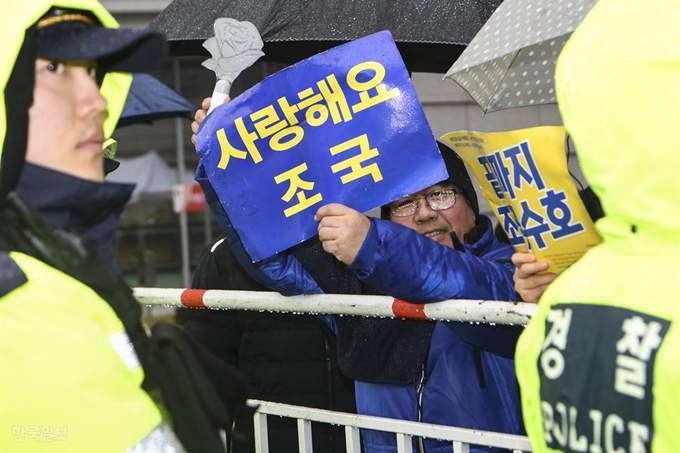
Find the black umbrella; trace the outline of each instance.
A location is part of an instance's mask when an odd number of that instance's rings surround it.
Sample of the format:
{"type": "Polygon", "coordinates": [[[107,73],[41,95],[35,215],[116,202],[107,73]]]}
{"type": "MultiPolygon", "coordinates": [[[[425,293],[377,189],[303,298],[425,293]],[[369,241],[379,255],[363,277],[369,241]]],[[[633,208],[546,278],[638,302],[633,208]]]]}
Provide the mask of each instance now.
{"type": "Polygon", "coordinates": [[[227,17],[242,21],[250,21],[257,27],[264,42],[263,60],[287,64],[291,64],[340,44],[383,30],[388,30],[392,33],[408,69],[415,72],[446,72],[499,5],[502,0],[174,0],[153,20],[149,27],[166,35],[170,42],[170,56],[211,56],[202,46],[203,41],[214,36],[213,25],[216,18],[227,17]]]}
{"type": "Polygon", "coordinates": [[[138,123],[151,123],[155,120],[169,118],[182,117],[191,118],[197,108],[182,96],[157,79],[147,74],[134,73],[132,83],[117,127],[125,126],[138,123]]]}

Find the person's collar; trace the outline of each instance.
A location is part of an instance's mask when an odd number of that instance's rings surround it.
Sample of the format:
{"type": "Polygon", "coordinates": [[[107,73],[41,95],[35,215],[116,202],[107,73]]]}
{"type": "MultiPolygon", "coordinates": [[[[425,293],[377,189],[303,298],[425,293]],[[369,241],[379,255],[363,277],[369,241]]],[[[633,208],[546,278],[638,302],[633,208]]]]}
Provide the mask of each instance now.
{"type": "Polygon", "coordinates": [[[114,259],[110,250],[119,218],[134,189],[134,184],[100,183],[82,179],[26,162],[16,190],[26,201],[38,211],[46,222],[53,227],[75,232],[92,243],[110,259],[114,259]]]}
{"type": "Polygon", "coordinates": [[[482,237],[484,233],[488,228],[487,221],[488,220],[485,216],[481,216],[477,215],[475,222],[475,226],[468,232],[464,236],[464,244],[474,244],[482,237]]]}
{"type": "Polygon", "coordinates": [[[496,247],[499,243],[493,232],[493,225],[490,218],[484,215],[479,215],[477,218],[476,224],[469,234],[475,231],[475,235],[476,237],[474,242],[469,242],[467,234],[466,236],[465,247],[467,251],[476,255],[481,255],[496,247]]]}

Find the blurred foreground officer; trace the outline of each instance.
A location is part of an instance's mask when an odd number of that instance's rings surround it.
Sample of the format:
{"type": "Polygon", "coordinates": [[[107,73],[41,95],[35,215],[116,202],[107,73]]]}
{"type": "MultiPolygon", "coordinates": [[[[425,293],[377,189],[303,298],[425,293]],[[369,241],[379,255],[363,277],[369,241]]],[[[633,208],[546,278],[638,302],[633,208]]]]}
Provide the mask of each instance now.
{"type": "Polygon", "coordinates": [[[605,216],[595,224],[604,241],[558,277],[543,294],[537,312],[518,342],[516,361],[526,427],[535,452],[680,452],[680,333],[676,324],[680,319],[678,261],[680,254],[680,177],[680,137],[677,126],[680,119],[680,34],[680,3],[661,0],[600,0],[573,34],[559,58],[555,80],[561,115],[577,146],[584,175],[602,203],[605,216]]]}
{"type": "Polygon", "coordinates": [[[156,70],[166,58],[167,44],[162,35],[145,31],[118,28],[112,16],[95,0],[34,0],[28,1],[4,0],[0,26],[3,47],[0,70],[3,93],[0,102],[0,383],[0,452],[30,451],[109,452],[224,452],[220,429],[230,432],[231,421],[227,410],[180,331],[167,325],[155,327],[150,338],[140,323],[140,307],[109,260],[90,247],[97,239],[82,240],[68,229],[52,228],[14,191],[25,160],[43,171],[61,174],[60,183],[43,189],[48,196],[51,188],[55,198],[41,212],[52,210],[64,216],[63,223],[72,228],[75,219],[90,216],[90,225],[98,225],[101,216],[111,214],[111,203],[120,189],[104,183],[102,142],[117,121],[130,84],[131,76],[120,72],[156,70]],[[65,185],[91,183],[94,190],[78,194],[80,202],[65,209],[60,198],[65,185]]]}

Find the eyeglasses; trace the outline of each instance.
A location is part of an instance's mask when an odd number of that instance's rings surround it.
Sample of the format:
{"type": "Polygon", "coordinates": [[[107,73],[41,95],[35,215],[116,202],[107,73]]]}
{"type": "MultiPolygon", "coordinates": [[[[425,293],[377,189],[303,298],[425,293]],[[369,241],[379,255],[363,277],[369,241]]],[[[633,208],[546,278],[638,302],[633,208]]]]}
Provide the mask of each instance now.
{"type": "Polygon", "coordinates": [[[391,215],[397,217],[408,217],[416,214],[419,208],[419,200],[423,198],[432,210],[439,211],[448,209],[454,206],[456,202],[456,194],[461,194],[465,192],[461,189],[446,189],[433,192],[423,197],[411,197],[400,200],[396,206],[390,207],[391,215]]]}

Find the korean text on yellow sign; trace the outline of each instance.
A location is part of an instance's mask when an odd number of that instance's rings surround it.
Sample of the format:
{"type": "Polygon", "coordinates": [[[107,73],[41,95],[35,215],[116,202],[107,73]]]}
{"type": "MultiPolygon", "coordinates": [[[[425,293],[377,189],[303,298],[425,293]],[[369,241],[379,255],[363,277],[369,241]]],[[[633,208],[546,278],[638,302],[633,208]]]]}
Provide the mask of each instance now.
{"type": "Polygon", "coordinates": [[[448,133],[441,138],[452,146],[473,172],[481,186],[483,195],[487,199],[510,241],[517,251],[532,251],[539,260],[548,262],[550,266],[546,272],[559,273],[584,254],[601,240],[570,176],[564,151],[565,131],[563,126],[544,126],[506,132],[484,133],[461,131],[448,133]]]}

